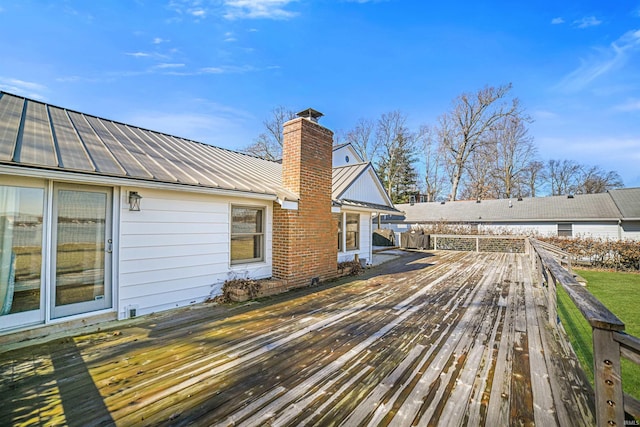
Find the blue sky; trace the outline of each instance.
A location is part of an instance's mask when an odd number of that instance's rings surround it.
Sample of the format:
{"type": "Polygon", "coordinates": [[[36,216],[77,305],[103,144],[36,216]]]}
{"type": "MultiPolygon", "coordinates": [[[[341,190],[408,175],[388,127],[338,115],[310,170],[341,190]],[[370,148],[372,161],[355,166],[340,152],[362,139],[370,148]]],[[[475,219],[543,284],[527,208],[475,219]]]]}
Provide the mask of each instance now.
{"type": "Polygon", "coordinates": [[[473,92],[487,85],[513,84],[512,91],[535,121],[530,127],[542,160],[565,158],[619,172],[626,186],[640,186],[640,0],[511,2],[507,1],[441,2],[394,0],[331,0],[303,1],[281,0],[160,0],[103,1],[63,0],[5,0],[0,3],[0,89],[78,111],[237,150],[248,146],[263,129],[262,122],[278,104],[296,111],[311,107],[326,114],[320,123],[337,132],[349,130],[359,118],[376,119],[383,113],[398,109],[408,115],[410,127],[436,123],[437,117],[449,109],[453,99],[462,92],[473,92]]]}

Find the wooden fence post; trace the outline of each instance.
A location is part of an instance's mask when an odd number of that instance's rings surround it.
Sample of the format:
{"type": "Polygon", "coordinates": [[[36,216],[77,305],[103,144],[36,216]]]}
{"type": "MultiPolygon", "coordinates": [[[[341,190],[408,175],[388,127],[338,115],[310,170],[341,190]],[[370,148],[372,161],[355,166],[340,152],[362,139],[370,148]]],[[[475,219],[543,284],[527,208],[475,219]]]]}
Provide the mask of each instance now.
{"type": "Polygon", "coordinates": [[[597,328],[593,328],[592,332],[593,340],[594,368],[594,374],[596,417],[596,422],[598,426],[624,426],[624,406],[620,362],[620,346],[618,342],[613,339],[613,331],[597,328]]]}

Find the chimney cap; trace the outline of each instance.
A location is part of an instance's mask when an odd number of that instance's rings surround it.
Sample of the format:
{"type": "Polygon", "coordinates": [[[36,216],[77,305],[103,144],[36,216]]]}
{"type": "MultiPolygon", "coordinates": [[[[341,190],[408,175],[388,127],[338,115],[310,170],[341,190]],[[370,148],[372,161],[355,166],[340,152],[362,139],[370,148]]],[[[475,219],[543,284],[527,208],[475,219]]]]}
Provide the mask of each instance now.
{"type": "Polygon", "coordinates": [[[324,115],[320,112],[311,108],[309,108],[304,110],[297,113],[296,115],[297,117],[306,118],[312,121],[317,123],[319,118],[323,116],[324,115]]]}

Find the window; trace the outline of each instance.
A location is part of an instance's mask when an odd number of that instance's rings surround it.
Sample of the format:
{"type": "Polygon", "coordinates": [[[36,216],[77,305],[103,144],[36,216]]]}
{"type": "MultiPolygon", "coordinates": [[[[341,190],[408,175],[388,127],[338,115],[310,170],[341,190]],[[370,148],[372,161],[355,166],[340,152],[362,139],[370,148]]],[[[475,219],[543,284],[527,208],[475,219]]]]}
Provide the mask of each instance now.
{"type": "Polygon", "coordinates": [[[359,226],[360,214],[352,214],[346,213],[346,250],[354,250],[359,249],[359,226]]]}
{"type": "Polygon", "coordinates": [[[264,261],[264,208],[236,206],[232,206],[231,241],[231,263],[233,264],[264,261]]]}
{"type": "Polygon", "coordinates": [[[557,232],[559,237],[572,237],[572,223],[558,223],[557,226],[557,232]]]}
{"type": "Polygon", "coordinates": [[[41,273],[44,193],[43,189],[7,186],[0,185],[0,316],[40,309],[40,277],[41,273]]]}
{"type": "Polygon", "coordinates": [[[338,251],[341,252],[343,251],[343,219],[342,214],[340,214],[337,221],[338,223],[338,251]]]}

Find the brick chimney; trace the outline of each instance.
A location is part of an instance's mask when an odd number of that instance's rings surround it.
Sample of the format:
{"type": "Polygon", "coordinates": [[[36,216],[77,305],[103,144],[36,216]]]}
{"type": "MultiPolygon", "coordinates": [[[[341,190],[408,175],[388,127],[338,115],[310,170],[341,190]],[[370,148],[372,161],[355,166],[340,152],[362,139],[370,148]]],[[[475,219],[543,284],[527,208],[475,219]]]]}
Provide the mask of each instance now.
{"type": "Polygon", "coordinates": [[[299,196],[298,210],[286,210],[274,202],[273,249],[273,276],[286,282],[288,288],[305,286],[335,277],[337,272],[337,223],[331,215],[332,171],[332,132],[316,122],[323,114],[311,109],[298,113],[298,118],[289,121],[284,124],[284,137],[282,163],[283,183],[285,187],[299,196]]]}

